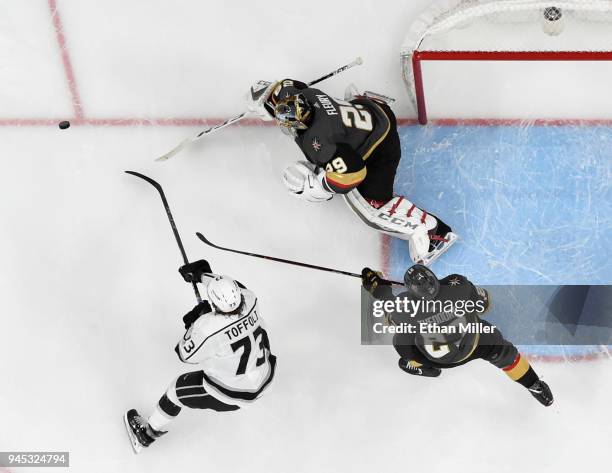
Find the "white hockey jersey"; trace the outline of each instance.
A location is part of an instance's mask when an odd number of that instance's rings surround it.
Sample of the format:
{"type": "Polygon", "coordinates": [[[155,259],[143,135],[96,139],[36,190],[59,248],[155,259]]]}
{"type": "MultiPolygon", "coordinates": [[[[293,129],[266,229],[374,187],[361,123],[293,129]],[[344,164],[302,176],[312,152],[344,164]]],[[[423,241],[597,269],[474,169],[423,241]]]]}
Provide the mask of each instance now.
{"type": "MultiPolygon", "coordinates": [[[[257,298],[251,291],[241,286],[244,301],[238,314],[230,315],[218,314],[214,310],[198,318],[181,339],[176,350],[181,360],[186,363],[199,364],[204,373],[204,381],[208,392],[223,401],[232,404],[256,400],[273,379],[276,361],[276,357],[271,354],[268,336],[258,310],[257,298]]],[[[204,275],[203,284],[207,282],[204,275]]]]}

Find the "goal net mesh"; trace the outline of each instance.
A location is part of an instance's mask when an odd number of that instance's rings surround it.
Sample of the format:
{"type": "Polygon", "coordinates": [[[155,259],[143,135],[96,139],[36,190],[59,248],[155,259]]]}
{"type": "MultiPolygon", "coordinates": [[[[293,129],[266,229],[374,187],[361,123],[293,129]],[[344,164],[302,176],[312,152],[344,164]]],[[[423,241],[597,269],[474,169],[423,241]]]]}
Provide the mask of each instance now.
{"type": "Polygon", "coordinates": [[[413,55],[417,52],[459,52],[463,51],[484,52],[612,52],[612,0],[568,0],[550,1],[528,0],[442,0],[432,5],[414,21],[403,43],[401,50],[402,72],[412,99],[416,107],[416,95],[412,65],[413,55]]]}

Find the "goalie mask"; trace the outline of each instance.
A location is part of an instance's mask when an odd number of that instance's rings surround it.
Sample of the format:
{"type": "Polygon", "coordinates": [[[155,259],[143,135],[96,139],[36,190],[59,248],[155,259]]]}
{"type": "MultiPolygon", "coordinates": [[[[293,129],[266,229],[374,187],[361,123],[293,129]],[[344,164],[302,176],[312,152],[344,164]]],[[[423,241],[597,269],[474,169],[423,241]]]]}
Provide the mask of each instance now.
{"type": "Polygon", "coordinates": [[[231,314],[238,310],[242,304],[243,299],[241,290],[235,280],[226,276],[216,276],[213,280],[208,283],[207,292],[208,300],[218,313],[231,314]]]}
{"type": "Polygon", "coordinates": [[[409,294],[416,298],[430,300],[436,297],[440,289],[440,284],[438,279],[432,271],[423,265],[417,264],[407,270],[404,276],[404,282],[409,294]]]}
{"type": "Polygon", "coordinates": [[[284,127],[295,130],[303,130],[308,128],[308,124],[312,114],[312,110],[310,105],[302,94],[292,95],[279,101],[275,107],[274,114],[278,124],[284,127]]]}

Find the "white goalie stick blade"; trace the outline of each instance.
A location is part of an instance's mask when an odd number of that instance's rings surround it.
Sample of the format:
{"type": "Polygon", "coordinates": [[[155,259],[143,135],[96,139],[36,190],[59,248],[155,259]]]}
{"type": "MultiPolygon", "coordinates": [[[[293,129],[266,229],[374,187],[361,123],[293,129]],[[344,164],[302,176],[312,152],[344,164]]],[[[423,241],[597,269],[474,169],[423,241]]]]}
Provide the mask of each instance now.
{"type": "Polygon", "coordinates": [[[191,138],[187,138],[182,141],[174,148],[166,154],[155,159],[155,161],[165,161],[177,154],[190,144],[198,141],[209,134],[211,134],[232,124],[241,120],[247,116],[248,112],[244,112],[234,117],[230,118],[223,122],[215,126],[209,128],[205,130],[199,132],[195,137],[191,138]]]}
{"type": "Polygon", "coordinates": [[[140,453],[143,447],[137,439],[132,430],[129,423],[127,415],[127,411],[124,415],[124,422],[127,432],[129,439],[135,454],[136,454],[140,453]]]}
{"type": "Polygon", "coordinates": [[[188,144],[192,142],[192,139],[188,138],[186,138],[181,142],[174,148],[167,153],[155,159],[155,161],[165,161],[171,158],[177,154],[185,148],[188,144]]]}
{"type": "Polygon", "coordinates": [[[434,250],[429,253],[422,259],[417,262],[417,264],[421,264],[428,267],[450,248],[458,239],[458,235],[452,232],[446,234],[447,241],[440,242],[440,243],[434,250]]]}

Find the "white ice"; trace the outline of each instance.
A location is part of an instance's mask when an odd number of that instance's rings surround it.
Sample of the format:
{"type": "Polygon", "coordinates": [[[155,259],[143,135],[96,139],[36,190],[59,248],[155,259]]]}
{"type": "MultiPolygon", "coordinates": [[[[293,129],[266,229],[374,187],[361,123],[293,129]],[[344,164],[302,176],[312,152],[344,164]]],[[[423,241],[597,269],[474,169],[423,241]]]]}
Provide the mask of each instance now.
{"type": "MultiPolygon", "coordinates": [[[[209,138],[162,165],[151,160],[200,128],[196,127],[75,126],[62,132],[56,126],[1,126],[3,168],[0,177],[0,244],[2,311],[0,322],[0,450],[70,450],[72,471],[88,473],[198,471],[216,472],[275,472],[508,471],[556,472],[597,468],[607,464],[611,436],[609,394],[612,383],[609,360],[567,364],[534,364],[557,395],[555,406],[545,409],[491,365],[476,362],[434,380],[413,378],[399,372],[392,347],[362,347],[359,342],[359,280],[216,252],[202,245],[193,234],[198,230],[221,244],[358,272],[365,265],[380,267],[380,239],[352,217],[339,199],[325,205],[306,205],[287,195],[279,179],[283,167],[300,155],[289,139],[272,128],[234,127],[209,138]],[[147,415],[175,375],[190,369],[178,362],[172,348],[182,333],[181,317],[195,302],[190,288],[176,273],[181,260],[157,194],[149,185],[123,173],[127,169],[143,172],[163,183],[190,258],[209,258],[214,269],[238,278],[258,294],[279,366],[272,389],[250,409],[228,414],[184,410],[163,439],[137,457],[131,451],[121,418],[126,408],[137,407],[147,415]]],[[[227,117],[242,110],[241,96],[253,80],[291,76],[308,80],[362,55],[366,64],[321,86],[338,95],[349,81],[400,98],[396,110],[401,117],[410,114],[399,72],[398,49],[411,18],[429,2],[349,1],[257,4],[249,2],[59,0],[58,7],[85,116],[91,118],[227,117]]],[[[0,41],[5,44],[0,71],[0,101],[2,118],[71,118],[72,104],[47,0],[0,1],[0,41]]]]}

